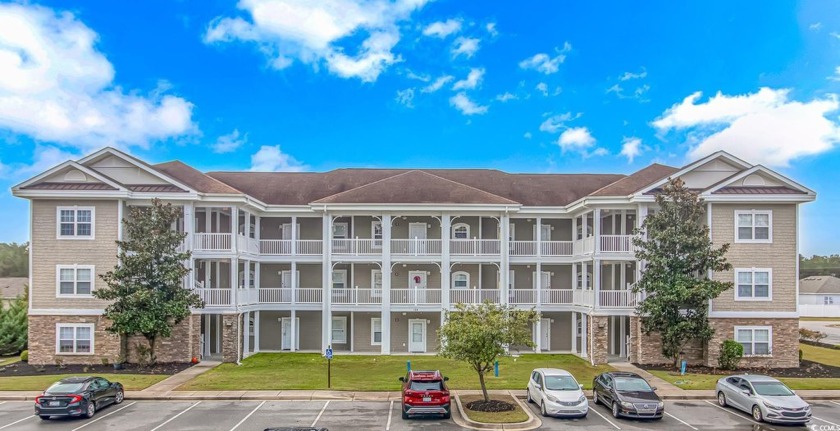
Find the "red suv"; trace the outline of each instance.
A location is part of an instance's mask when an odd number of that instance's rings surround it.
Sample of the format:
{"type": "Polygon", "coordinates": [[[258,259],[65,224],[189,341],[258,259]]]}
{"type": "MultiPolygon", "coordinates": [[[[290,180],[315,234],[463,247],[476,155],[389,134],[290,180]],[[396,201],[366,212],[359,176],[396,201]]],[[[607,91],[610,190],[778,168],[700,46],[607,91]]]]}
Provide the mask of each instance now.
{"type": "Polygon", "coordinates": [[[449,419],[451,415],[450,404],[450,393],[445,383],[449,377],[443,377],[439,371],[409,371],[406,376],[398,378],[402,383],[402,418],[407,420],[410,416],[421,415],[442,415],[444,419],[449,419]]]}

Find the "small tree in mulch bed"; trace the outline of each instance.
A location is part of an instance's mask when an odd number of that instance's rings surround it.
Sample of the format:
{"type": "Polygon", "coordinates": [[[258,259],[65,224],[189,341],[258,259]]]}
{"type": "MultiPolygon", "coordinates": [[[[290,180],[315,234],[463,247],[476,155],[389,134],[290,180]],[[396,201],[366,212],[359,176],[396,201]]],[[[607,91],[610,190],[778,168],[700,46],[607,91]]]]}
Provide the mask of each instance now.
{"type": "Polygon", "coordinates": [[[442,357],[467,362],[478,374],[484,400],[470,403],[467,407],[472,410],[493,412],[512,410],[513,406],[503,401],[491,401],[486,388],[485,375],[493,369],[494,363],[499,357],[508,354],[507,347],[514,345],[533,347],[531,328],[539,315],[533,310],[519,310],[513,307],[487,302],[475,305],[457,304],[452,312],[447,311],[445,322],[438,332],[440,347],[438,354],[442,357]]]}

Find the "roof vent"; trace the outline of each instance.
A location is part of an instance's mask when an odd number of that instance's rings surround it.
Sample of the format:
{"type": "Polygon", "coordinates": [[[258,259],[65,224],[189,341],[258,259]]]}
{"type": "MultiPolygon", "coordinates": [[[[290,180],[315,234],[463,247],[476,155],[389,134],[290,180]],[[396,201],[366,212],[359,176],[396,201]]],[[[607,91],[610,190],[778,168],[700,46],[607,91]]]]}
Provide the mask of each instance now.
{"type": "Polygon", "coordinates": [[[765,186],[766,184],[764,178],[761,176],[756,174],[752,174],[743,179],[743,186],[765,186]]]}
{"type": "Polygon", "coordinates": [[[83,172],[74,169],[67,172],[64,176],[64,180],[68,182],[87,182],[87,177],[83,172]]]}

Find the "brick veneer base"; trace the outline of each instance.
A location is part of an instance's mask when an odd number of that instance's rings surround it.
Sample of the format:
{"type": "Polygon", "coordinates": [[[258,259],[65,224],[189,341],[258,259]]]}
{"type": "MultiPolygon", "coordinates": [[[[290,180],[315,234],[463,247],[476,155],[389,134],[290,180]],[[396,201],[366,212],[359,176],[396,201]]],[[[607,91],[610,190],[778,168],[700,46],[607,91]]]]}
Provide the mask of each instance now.
{"type": "Polygon", "coordinates": [[[608,316],[589,316],[588,321],[588,350],[591,362],[596,365],[600,364],[604,364],[608,362],[608,347],[609,343],[608,330],[608,316]]]}

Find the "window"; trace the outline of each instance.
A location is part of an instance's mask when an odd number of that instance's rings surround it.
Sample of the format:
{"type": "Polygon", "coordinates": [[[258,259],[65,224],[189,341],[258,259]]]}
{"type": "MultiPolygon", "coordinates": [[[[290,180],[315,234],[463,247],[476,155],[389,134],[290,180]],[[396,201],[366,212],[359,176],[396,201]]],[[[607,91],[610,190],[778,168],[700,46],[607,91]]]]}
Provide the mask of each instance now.
{"type": "Polygon", "coordinates": [[[772,270],[770,269],[735,269],[736,283],[735,300],[746,301],[752,300],[755,301],[767,301],[772,300],[772,270]]]}
{"type": "Polygon", "coordinates": [[[768,326],[764,327],[735,326],[735,340],[741,344],[744,348],[744,356],[770,355],[772,352],[772,328],[768,326]]]}
{"type": "Polygon", "coordinates": [[[335,270],[332,274],[332,287],[335,291],[335,289],[345,289],[347,285],[346,279],[347,275],[346,270],[335,270]]]}
{"type": "Polygon", "coordinates": [[[64,324],[58,323],[56,326],[56,333],[57,337],[56,344],[56,354],[93,354],[93,324],[64,324]]]}
{"type": "Polygon", "coordinates": [[[382,271],[375,269],[371,271],[371,296],[375,298],[381,297],[382,289],[382,271]]]}
{"type": "Polygon", "coordinates": [[[469,239],[470,225],[463,223],[459,223],[452,226],[452,235],[453,239],[469,239]]]}
{"type": "Polygon", "coordinates": [[[83,297],[87,297],[91,296],[93,286],[94,266],[84,265],[57,265],[57,297],[73,297],[78,296],[83,297]]]}
{"type": "Polygon", "coordinates": [[[346,326],[347,319],[344,315],[340,317],[332,317],[332,344],[346,344],[347,324],[346,326]]]}
{"type": "Polygon", "coordinates": [[[94,207],[57,207],[57,238],[62,239],[94,239],[94,207]]]}
{"type": "Polygon", "coordinates": [[[831,296],[825,296],[824,299],[824,305],[832,305],[834,304],[833,297],[831,296]]]}
{"type": "Polygon", "coordinates": [[[382,247],[382,237],[383,239],[382,226],[381,221],[372,221],[371,228],[371,234],[373,241],[372,247],[377,249],[382,247]]]}
{"type": "Polygon", "coordinates": [[[452,279],[452,289],[469,289],[469,273],[463,271],[459,271],[454,273],[452,279]]]}
{"type": "Polygon", "coordinates": [[[334,239],[348,239],[348,225],[345,221],[341,223],[334,223],[332,231],[334,239]]]}
{"type": "Polygon", "coordinates": [[[382,335],[381,318],[371,318],[371,345],[381,345],[382,339],[382,335]]]}
{"type": "Polygon", "coordinates": [[[772,242],[772,211],[756,211],[735,211],[736,227],[736,242],[757,243],[768,243],[772,242]]]}

